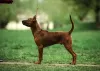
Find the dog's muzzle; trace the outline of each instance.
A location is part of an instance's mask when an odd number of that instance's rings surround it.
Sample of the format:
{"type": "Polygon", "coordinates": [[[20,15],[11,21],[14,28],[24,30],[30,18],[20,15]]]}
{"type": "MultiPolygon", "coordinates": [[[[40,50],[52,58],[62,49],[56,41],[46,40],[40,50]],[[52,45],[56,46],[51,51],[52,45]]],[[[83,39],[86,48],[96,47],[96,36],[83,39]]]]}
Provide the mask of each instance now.
{"type": "Polygon", "coordinates": [[[25,25],[25,21],[22,21],[22,24],[25,25]]]}
{"type": "Polygon", "coordinates": [[[24,20],[22,22],[23,25],[28,26],[24,20]]]}
{"type": "Polygon", "coordinates": [[[28,27],[30,27],[29,23],[28,25],[25,19],[24,21],[23,19],[22,24],[28,27]]]}

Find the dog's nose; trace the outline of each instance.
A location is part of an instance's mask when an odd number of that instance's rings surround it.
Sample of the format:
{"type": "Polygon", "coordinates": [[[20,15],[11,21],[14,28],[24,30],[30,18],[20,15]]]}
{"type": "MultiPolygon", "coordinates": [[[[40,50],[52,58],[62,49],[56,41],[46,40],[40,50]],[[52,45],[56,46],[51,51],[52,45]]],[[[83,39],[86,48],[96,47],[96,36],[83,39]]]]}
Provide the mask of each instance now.
{"type": "Polygon", "coordinates": [[[25,25],[25,21],[23,19],[22,24],[25,25]]]}
{"type": "Polygon", "coordinates": [[[21,22],[24,23],[24,21],[21,22]]]}

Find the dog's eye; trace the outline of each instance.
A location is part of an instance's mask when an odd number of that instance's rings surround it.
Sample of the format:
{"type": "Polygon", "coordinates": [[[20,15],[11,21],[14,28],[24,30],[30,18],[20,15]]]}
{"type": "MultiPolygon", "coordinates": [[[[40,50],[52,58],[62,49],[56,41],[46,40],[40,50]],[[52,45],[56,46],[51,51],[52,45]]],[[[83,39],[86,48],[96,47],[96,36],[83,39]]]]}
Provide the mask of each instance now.
{"type": "Polygon", "coordinates": [[[29,19],[29,21],[33,21],[33,19],[29,19]]]}
{"type": "Polygon", "coordinates": [[[28,20],[31,21],[33,19],[29,18],[28,20]]]}

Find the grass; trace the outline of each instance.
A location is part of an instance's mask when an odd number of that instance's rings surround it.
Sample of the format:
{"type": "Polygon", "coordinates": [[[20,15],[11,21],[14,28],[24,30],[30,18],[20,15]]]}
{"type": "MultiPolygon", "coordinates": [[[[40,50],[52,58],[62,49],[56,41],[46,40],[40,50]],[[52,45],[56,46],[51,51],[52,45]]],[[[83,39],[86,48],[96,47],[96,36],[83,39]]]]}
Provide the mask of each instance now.
{"type": "Polygon", "coordinates": [[[100,67],[88,67],[74,66],[52,66],[48,65],[50,66],[46,65],[0,65],[0,71],[99,71],[100,69],[100,67]]]}
{"type": "MultiPolygon", "coordinates": [[[[0,30],[0,59],[3,59],[4,61],[15,62],[27,62],[32,63],[36,61],[38,56],[37,46],[33,40],[33,35],[32,37],[31,31],[16,31],[4,30],[0,30]]],[[[99,71],[100,69],[100,67],[96,67],[76,66],[51,66],[48,64],[67,64],[71,62],[71,58],[72,58],[70,54],[65,49],[63,45],[54,45],[49,47],[48,47],[44,49],[44,54],[43,58],[42,65],[15,65],[6,65],[0,64],[0,71],[20,71],[34,71],[32,70],[39,71],[67,71],[65,70],[70,71],[99,71]],[[48,65],[45,65],[46,64],[48,65]]],[[[72,36],[73,38],[73,49],[77,54],[77,64],[81,64],[100,65],[100,35],[100,31],[90,30],[86,31],[77,31],[73,32],[72,36]]]]}

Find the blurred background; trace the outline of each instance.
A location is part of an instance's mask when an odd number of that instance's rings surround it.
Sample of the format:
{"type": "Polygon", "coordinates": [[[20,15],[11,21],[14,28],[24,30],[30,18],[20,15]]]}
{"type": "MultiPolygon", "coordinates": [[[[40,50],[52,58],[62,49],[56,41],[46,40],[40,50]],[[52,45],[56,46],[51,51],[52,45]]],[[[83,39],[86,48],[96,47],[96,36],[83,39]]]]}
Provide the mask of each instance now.
{"type": "MultiPolygon", "coordinates": [[[[38,60],[38,52],[37,47],[35,43],[30,29],[22,24],[22,20],[23,20],[27,19],[31,17],[32,18],[36,13],[37,8],[38,8],[37,17],[37,19],[41,28],[50,31],[69,31],[71,27],[71,23],[70,20],[69,15],[71,15],[75,26],[75,28],[72,34],[73,48],[77,55],[77,64],[81,64],[83,66],[72,66],[66,67],[66,65],[59,67],[61,66],[52,65],[54,66],[44,65],[43,67],[42,65],[38,66],[39,65],[34,65],[24,66],[24,64],[22,65],[9,65],[4,65],[0,63],[0,71],[34,71],[32,70],[39,71],[73,71],[71,70],[78,71],[99,71],[100,69],[100,24],[100,0],[13,0],[13,3],[11,4],[0,4],[0,62],[4,61],[5,62],[28,62],[32,63],[38,60]],[[93,65],[99,65],[98,67],[93,65]],[[87,65],[88,63],[88,66],[84,66],[87,65]]],[[[54,46],[50,46],[50,48],[45,48],[44,51],[44,56],[43,64],[66,64],[70,63],[72,58],[70,54],[63,48],[65,46],[61,45],[52,45],[54,46]]]]}
{"type": "Polygon", "coordinates": [[[87,30],[95,29],[99,29],[100,27],[100,0],[14,0],[12,4],[0,4],[0,29],[17,30],[23,30],[30,29],[22,25],[22,20],[32,17],[36,14],[36,9],[39,8],[38,10],[38,14],[37,18],[39,23],[40,23],[41,28],[45,29],[49,29],[50,30],[62,28],[63,29],[67,27],[70,23],[69,19],[69,15],[71,15],[73,19],[76,26],[76,30],[82,28],[82,27],[78,25],[81,25],[85,27],[82,29],[89,29],[87,30]],[[77,28],[77,26],[79,27],[81,28],[77,28]]]}

